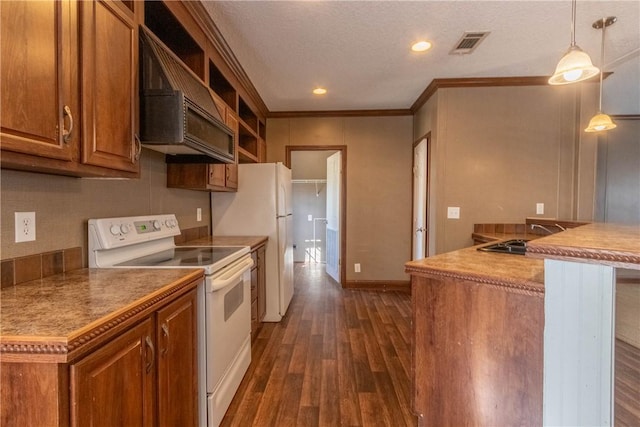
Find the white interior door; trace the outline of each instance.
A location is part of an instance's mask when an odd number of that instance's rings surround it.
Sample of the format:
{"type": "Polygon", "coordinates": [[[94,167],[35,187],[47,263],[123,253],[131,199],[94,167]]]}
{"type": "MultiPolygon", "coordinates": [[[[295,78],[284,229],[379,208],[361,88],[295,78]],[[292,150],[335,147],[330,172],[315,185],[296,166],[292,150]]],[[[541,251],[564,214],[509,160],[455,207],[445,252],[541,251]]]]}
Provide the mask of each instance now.
{"type": "Polygon", "coordinates": [[[340,215],[340,201],[341,197],[340,192],[342,175],[341,166],[342,162],[341,157],[341,152],[337,152],[327,158],[327,174],[326,195],[327,199],[326,206],[327,211],[326,214],[327,221],[326,232],[326,271],[336,282],[340,283],[340,215]]]}
{"type": "Polygon", "coordinates": [[[413,165],[413,212],[412,216],[413,234],[412,260],[422,259],[426,257],[427,237],[427,176],[427,140],[423,139],[414,147],[413,156],[414,154],[413,165]]]}

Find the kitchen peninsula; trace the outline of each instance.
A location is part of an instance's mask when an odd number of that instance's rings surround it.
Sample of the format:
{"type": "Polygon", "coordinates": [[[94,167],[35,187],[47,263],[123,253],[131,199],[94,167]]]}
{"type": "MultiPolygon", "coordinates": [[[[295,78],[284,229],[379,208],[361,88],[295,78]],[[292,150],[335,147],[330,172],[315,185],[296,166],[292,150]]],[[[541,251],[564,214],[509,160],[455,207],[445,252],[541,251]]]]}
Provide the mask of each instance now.
{"type": "Polygon", "coordinates": [[[414,335],[414,347],[412,367],[414,410],[419,417],[419,425],[542,425],[544,290],[543,261],[516,255],[482,252],[472,247],[406,263],[406,271],[411,274],[414,335]]]}
{"type": "Polygon", "coordinates": [[[616,269],[640,270],[640,227],[605,224],[589,224],[527,242],[527,256],[476,251],[474,247],[406,263],[406,271],[411,274],[414,332],[413,387],[414,409],[423,425],[613,425],[615,320],[615,299],[616,269]]]}

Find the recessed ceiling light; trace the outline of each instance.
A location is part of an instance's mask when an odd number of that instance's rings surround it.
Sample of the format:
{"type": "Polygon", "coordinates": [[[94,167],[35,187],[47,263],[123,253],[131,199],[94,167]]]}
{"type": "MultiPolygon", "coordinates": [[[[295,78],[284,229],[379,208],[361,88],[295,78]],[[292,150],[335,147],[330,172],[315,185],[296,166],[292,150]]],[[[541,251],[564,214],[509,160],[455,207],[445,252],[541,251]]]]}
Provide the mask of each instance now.
{"type": "Polygon", "coordinates": [[[313,93],[317,95],[323,95],[327,93],[327,89],[320,87],[313,89],[313,93]]]}
{"type": "Polygon", "coordinates": [[[426,40],[422,40],[415,43],[411,46],[411,50],[417,52],[422,52],[427,50],[431,48],[432,44],[426,40]]]}

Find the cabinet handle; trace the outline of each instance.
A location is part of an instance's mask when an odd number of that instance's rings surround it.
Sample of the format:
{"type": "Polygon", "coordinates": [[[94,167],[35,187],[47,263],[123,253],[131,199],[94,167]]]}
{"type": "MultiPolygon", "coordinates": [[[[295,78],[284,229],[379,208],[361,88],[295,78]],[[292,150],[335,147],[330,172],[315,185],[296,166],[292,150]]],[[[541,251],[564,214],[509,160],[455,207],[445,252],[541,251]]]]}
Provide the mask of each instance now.
{"type": "Polygon", "coordinates": [[[163,323],[161,327],[162,331],[163,331],[163,335],[165,338],[165,345],[161,353],[164,357],[168,351],[169,333],[169,329],[166,323],[163,323]]]}
{"type": "Polygon", "coordinates": [[[72,132],[74,127],[74,123],[72,114],[70,109],[66,104],[63,109],[64,115],[69,117],[69,129],[67,130],[63,128],[63,142],[68,143],[71,138],[72,132]]]}
{"type": "Polygon", "coordinates": [[[140,139],[137,134],[134,134],[135,148],[134,161],[136,161],[136,162],[140,159],[141,149],[141,143],[140,139]]]}
{"type": "Polygon", "coordinates": [[[155,358],[155,349],[152,341],[150,337],[146,335],[145,340],[146,344],[150,350],[151,352],[151,359],[146,365],[146,372],[150,374],[155,358]]]}

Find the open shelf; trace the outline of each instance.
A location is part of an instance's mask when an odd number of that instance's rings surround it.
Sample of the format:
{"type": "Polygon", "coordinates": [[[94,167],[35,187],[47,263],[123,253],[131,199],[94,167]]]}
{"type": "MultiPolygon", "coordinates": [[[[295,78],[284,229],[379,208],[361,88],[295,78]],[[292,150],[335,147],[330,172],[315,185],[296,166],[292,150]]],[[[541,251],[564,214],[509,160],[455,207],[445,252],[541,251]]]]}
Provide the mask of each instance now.
{"type": "Polygon", "coordinates": [[[256,163],[258,162],[258,158],[254,155],[245,150],[241,147],[238,147],[238,163],[256,163]]]}
{"type": "Polygon", "coordinates": [[[238,144],[240,148],[254,157],[257,162],[258,156],[258,139],[255,133],[247,127],[247,126],[241,119],[240,123],[238,135],[238,144]]]}
{"type": "Polygon", "coordinates": [[[145,25],[174,53],[197,75],[204,81],[204,51],[195,41],[184,28],[163,2],[159,1],[155,1],[145,0],[144,8],[145,10],[145,25]]]}
{"type": "Polygon", "coordinates": [[[237,111],[237,93],[235,89],[231,84],[220,71],[210,59],[209,64],[209,87],[230,107],[233,111],[237,111]]]}
{"type": "Polygon", "coordinates": [[[266,126],[264,122],[260,120],[258,122],[258,135],[262,140],[266,139],[266,126]]]}
{"type": "Polygon", "coordinates": [[[255,114],[241,97],[239,97],[238,113],[239,117],[243,120],[250,129],[257,133],[258,131],[258,119],[256,114],[255,114]]]}

